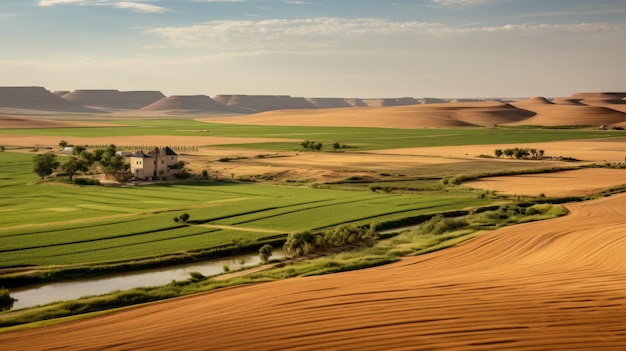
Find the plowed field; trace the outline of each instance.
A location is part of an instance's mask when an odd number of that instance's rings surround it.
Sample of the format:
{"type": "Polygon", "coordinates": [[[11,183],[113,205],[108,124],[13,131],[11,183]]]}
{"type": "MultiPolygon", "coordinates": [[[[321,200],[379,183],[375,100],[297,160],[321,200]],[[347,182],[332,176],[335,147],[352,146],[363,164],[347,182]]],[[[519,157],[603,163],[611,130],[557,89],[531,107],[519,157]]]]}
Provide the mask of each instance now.
{"type": "Polygon", "coordinates": [[[626,204],[626,194],[588,202],[569,205],[570,215],[557,219],[508,227],[487,234],[453,248],[417,257],[405,259],[398,263],[371,269],[318,277],[298,278],[222,290],[153,304],[105,316],[33,330],[0,334],[0,344],[8,350],[74,349],[89,350],[182,350],[203,349],[226,350],[432,350],[440,349],[485,350],[626,350],[626,204]]]}

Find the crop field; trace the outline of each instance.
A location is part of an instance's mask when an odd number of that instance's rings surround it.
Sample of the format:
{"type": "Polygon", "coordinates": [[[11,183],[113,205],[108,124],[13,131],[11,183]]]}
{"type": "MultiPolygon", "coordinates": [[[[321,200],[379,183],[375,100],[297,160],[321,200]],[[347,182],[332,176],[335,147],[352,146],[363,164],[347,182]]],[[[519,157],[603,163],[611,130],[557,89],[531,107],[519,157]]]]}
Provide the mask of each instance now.
{"type": "Polygon", "coordinates": [[[235,241],[251,242],[281,233],[325,228],[348,222],[363,224],[393,220],[425,214],[488,204],[490,200],[478,198],[473,192],[451,193],[447,195],[433,196],[406,194],[392,194],[268,185],[213,182],[127,187],[77,186],[59,183],[36,183],[37,177],[30,172],[32,154],[0,153],[0,211],[3,219],[0,225],[0,267],[37,265],[73,264],[146,258],[231,244],[235,241]],[[185,212],[190,215],[189,224],[176,223],[172,219],[185,212]]]}
{"type": "MultiPolygon", "coordinates": [[[[434,128],[412,129],[370,128],[360,127],[310,127],[286,126],[242,125],[204,122],[186,119],[178,120],[120,120],[110,121],[112,127],[88,128],[20,129],[8,129],[0,130],[0,134],[51,137],[82,137],[167,136],[208,137],[212,136],[254,138],[280,138],[302,140],[314,140],[326,144],[325,150],[334,142],[339,142],[359,151],[370,150],[433,146],[447,146],[481,144],[524,143],[614,137],[624,134],[613,131],[577,130],[505,128],[493,129],[478,128],[452,129],[440,129],[434,128]]],[[[267,150],[300,150],[300,144],[292,142],[273,142],[256,144],[230,145],[228,147],[242,147],[267,150]]]]}

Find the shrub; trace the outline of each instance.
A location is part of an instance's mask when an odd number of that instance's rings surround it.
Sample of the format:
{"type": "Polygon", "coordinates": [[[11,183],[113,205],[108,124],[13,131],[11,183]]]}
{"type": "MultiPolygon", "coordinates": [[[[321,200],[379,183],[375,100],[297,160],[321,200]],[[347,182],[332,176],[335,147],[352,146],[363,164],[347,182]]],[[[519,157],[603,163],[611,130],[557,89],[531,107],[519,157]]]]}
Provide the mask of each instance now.
{"type": "Polygon", "coordinates": [[[441,234],[454,231],[465,228],[469,226],[469,224],[465,218],[452,218],[444,217],[441,215],[437,215],[432,218],[424,223],[420,226],[420,232],[424,234],[441,234]]]}
{"type": "Polygon", "coordinates": [[[259,249],[259,254],[261,261],[263,264],[267,263],[269,259],[272,255],[272,251],[273,247],[271,245],[267,244],[266,244],[259,249]]]}
{"type": "Polygon", "coordinates": [[[6,289],[0,289],[0,310],[10,308],[16,300],[17,299],[12,298],[10,295],[9,291],[6,289]]]}
{"type": "Polygon", "coordinates": [[[98,179],[86,178],[75,178],[74,180],[73,178],[73,183],[77,185],[101,185],[100,181],[98,179]]]}

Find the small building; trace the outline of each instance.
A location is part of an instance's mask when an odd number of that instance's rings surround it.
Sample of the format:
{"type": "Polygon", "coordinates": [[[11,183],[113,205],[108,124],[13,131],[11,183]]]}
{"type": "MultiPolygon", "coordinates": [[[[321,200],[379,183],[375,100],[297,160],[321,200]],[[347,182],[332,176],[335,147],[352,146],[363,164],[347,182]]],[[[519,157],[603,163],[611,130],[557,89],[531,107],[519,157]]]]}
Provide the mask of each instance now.
{"type": "Polygon", "coordinates": [[[62,152],[65,154],[70,155],[72,155],[74,152],[74,148],[71,146],[67,146],[65,147],[64,147],[62,152]]]}
{"type": "Polygon", "coordinates": [[[162,150],[157,147],[146,154],[142,151],[137,152],[130,157],[131,172],[135,178],[147,180],[163,176],[168,177],[171,175],[170,170],[178,164],[178,154],[169,147],[165,146],[162,150]]]}

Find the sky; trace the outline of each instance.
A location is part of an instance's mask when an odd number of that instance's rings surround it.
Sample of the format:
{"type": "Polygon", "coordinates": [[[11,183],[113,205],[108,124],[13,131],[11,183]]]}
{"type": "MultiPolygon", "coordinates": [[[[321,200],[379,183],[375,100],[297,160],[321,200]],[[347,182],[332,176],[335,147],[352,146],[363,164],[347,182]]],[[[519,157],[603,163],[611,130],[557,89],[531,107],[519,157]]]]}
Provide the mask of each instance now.
{"type": "Polygon", "coordinates": [[[626,0],[222,0],[0,0],[0,86],[42,86],[51,91],[85,89],[158,90],[167,95],[257,94],[314,97],[377,98],[407,97],[474,98],[499,97],[566,97],[575,92],[626,91],[626,0]]]}

